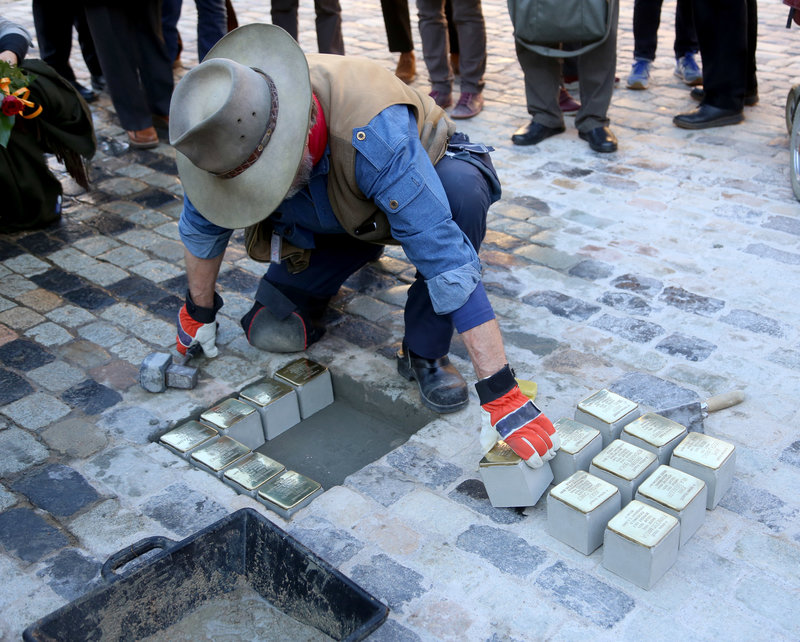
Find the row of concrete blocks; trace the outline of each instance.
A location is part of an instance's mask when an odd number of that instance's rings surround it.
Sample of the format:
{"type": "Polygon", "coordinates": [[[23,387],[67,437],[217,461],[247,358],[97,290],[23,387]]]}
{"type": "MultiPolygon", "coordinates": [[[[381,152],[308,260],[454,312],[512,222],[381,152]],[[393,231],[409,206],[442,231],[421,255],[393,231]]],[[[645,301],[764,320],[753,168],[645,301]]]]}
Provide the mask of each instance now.
{"type": "Polygon", "coordinates": [[[583,401],[578,406],[574,420],[563,418],[554,423],[563,443],[556,457],[540,469],[532,470],[501,441],[480,463],[480,472],[493,506],[533,506],[550,485],[555,484],[547,498],[547,529],[551,535],[588,556],[603,544],[603,565],[636,585],[649,589],[676,561],[679,548],[684,545],[704,521],[706,511],[714,508],[731,485],[735,467],[735,446],[726,442],[697,432],[687,433],[687,427],[653,413],[642,414],[637,404],[605,390],[600,392],[605,400],[616,404],[619,416],[592,412],[583,401]]]}
{"type": "Polygon", "coordinates": [[[286,519],[312,501],[323,490],[319,483],[256,451],[268,440],[273,439],[332,403],[334,399],[330,372],[325,366],[302,357],[275,371],[274,377],[266,377],[242,389],[236,398],[228,398],[202,413],[199,420],[188,420],[162,436],[159,441],[169,449],[199,468],[211,473],[239,492],[253,497],[286,519]]]}

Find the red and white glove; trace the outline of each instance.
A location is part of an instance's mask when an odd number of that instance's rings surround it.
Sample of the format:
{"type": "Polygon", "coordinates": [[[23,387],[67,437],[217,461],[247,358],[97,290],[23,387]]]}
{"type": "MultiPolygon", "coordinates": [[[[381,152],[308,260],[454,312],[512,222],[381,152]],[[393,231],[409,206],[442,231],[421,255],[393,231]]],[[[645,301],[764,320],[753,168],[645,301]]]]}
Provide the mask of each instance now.
{"type": "Polygon", "coordinates": [[[521,392],[510,367],[506,364],[499,372],[476,383],[476,387],[484,414],[484,422],[481,433],[481,445],[487,452],[500,438],[532,468],[539,468],[547,461],[553,458],[560,446],[560,439],[551,422],[531,400],[521,392]]]}
{"type": "Polygon", "coordinates": [[[195,305],[188,290],[185,303],[179,311],[177,319],[177,328],[176,347],[178,352],[183,355],[193,346],[199,344],[207,357],[214,357],[219,353],[215,344],[216,338],[217,323],[215,319],[217,311],[223,306],[223,299],[215,292],[213,308],[206,308],[195,305]]]}

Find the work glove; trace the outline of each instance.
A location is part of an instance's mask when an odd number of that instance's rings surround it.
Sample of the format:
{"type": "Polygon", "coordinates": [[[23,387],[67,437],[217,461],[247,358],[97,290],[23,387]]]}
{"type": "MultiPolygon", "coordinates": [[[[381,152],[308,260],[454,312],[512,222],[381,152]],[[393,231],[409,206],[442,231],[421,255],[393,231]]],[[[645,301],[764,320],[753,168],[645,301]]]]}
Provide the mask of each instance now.
{"type": "Polygon", "coordinates": [[[521,390],[510,367],[506,364],[502,369],[490,377],[477,381],[476,387],[483,412],[481,436],[481,445],[486,453],[500,438],[532,468],[538,468],[554,457],[560,445],[560,439],[551,422],[521,390]]]}
{"type": "Polygon", "coordinates": [[[191,294],[187,291],[185,302],[178,314],[177,321],[176,349],[180,354],[185,355],[189,348],[199,344],[207,357],[214,357],[219,353],[215,344],[217,325],[215,319],[217,311],[223,306],[223,300],[216,292],[214,296],[214,303],[212,308],[198,307],[191,298],[191,294]]]}

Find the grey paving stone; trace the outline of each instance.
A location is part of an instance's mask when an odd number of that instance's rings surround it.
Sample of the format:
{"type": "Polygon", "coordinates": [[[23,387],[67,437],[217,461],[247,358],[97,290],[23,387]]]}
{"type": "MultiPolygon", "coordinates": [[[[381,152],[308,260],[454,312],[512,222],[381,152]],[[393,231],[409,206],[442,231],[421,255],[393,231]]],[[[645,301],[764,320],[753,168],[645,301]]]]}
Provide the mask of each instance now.
{"type": "Polygon", "coordinates": [[[425,578],[415,571],[400,564],[386,555],[380,554],[372,557],[368,563],[356,565],[351,572],[351,578],[374,596],[388,605],[391,609],[402,612],[406,603],[413,599],[424,595],[427,590],[425,578]]]}
{"type": "Polygon", "coordinates": [[[405,444],[385,456],[387,463],[412,478],[418,480],[430,488],[443,488],[455,481],[463,472],[459,467],[440,458],[434,451],[429,448],[414,444],[405,444]]]}
{"type": "Polygon", "coordinates": [[[6,488],[0,485],[0,512],[4,511],[17,503],[17,497],[13,494],[7,491],[6,488]]]}
{"type": "Polygon", "coordinates": [[[523,301],[528,304],[535,307],[544,307],[557,316],[564,317],[573,321],[585,321],[601,309],[600,306],[595,305],[552,290],[534,292],[524,297],[523,301]]]}
{"type": "Polygon", "coordinates": [[[38,343],[44,346],[62,345],[72,340],[73,336],[62,327],[52,322],[45,322],[31,328],[25,332],[25,336],[32,338],[38,343]]]}
{"type": "Polygon", "coordinates": [[[54,423],[41,431],[40,436],[50,449],[74,458],[86,458],[104,448],[108,442],[104,431],[98,428],[93,421],[86,418],[68,418],[62,421],[54,423]]]}
{"type": "Polygon", "coordinates": [[[158,260],[150,260],[135,265],[130,268],[131,272],[136,274],[156,283],[160,283],[177,276],[181,275],[181,269],[173,264],[158,260]]]}
{"type": "Polygon", "coordinates": [[[175,342],[176,328],[174,323],[169,323],[159,319],[146,317],[132,325],[129,329],[134,335],[146,340],[150,343],[157,346],[174,346],[175,342]]]}
{"type": "Polygon", "coordinates": [[[613,334],[635,343],[648,343],[653,339],[665,333],[665,329],[656,324],[639,319],[624,317],[614,317],[607,314],[603,314],[591,322],[591,326],[607,331],[613,334]]]}
{"type": "Polygon", "coordinates": [[[791,265],[800,265],[800,254],[788,252],[783,250],[779,250],[765,244],[759,243],[747,245],[744,251],[759,257],[773,260],[780,263],[791,265]]]}
{"type": "Polygon", "coordinates": [[[118,242],[111,238],[104,236],[91,236],[73,242],[73,247],[93,257],[97,257],[120,245],[118,242]]]}
{"type": "Polygon", "coordinates": [[[655,279],[638,275],[630,274],[625,274],[614,279],[610,284],[617,289],[627,290],[645,296],[654,296],[662,290],[663,284],[659,281],[655,279]]]}
{"type": "Polygon", "coordinates": [[[287,529],[289,533],[321,557],[337,568],[351,559],[364,547],[364,543],[345,531],[335,527],[330,521],[312,516],[297,523],[291,523],[287,529]]]}
{"type": "Polygon", "coordinates": [[[108,286],[121,280],[129,276],[127,272],[116,266],[101,262],[95,265],[82,269],[76,272],[87,280],[104,287],[108,286]]]}
{"type": "Polygon", "coordinates": [[[122,397],[118,392],[92,379],[88,379],[64,391],[60,396],[61,400],[73,407],[83,411],[86,415],[97,415],[121,401],[122,397]]]}
{"type": "Polygon", "coordinates": [[[45,560],[45,567],[39,570],[36,575],[44,581],[56,594],[69,601],[76,599],[89,591],[99,584],[99,575],[102,564],[98,561],[88,557],[81,550],[71,549],[66,549],[45,560]]]}
{"type": "Polygon", "coordinates": [[[370,497],[386,507],[390,506],[403,497],[414,490],[416,484],[401,472],[394,468],[380,464],[372,464],[350,475],[345,479],[344,484],[370,497]]]}
{"type": "Polygon", "coordinates": [[[18,331],[23,331],[43,322],[45,320],[43,316],[32,310],[26,307],[20,306],[16,306],[0,313],[0,323],[5,325],[18,331]]]}
{"type": "Polygon", "coordinates": [[[54,397],[44,393],[33,393],[0,409],[3,414],[22,427],[35,430],[39,429],[63,417],[70,412],[70,408],[54,397]]]}
{"type": "Polygon", "coordinates": [[[396,621],[390,618],[385,621],[376,631],[369,636],[369,642],[421,642],[421,638],[415,633],[396,621]]]}
{"type": "Polygon", "coordinates": [[[581,259],[579,257],[551,248],[533,244],[522,247],[514,251],[514,254],[524,257],[534,263],[550,267],[556,270],[562,270],[567,271],[575,266],[581,259]]]}
{"type": "Polygon", "coordinates": [[[64,270],[71,272],[78,272],[82,269],[97,265],[97,260],[73,248],[65,248],[52,253],[48,257],[49,260],[64,270]]]}
{"type": "Polygon", "coordinates": [[[724,307],[725,303],[721,300],[696,294],[679,287],[666,287],[662,292],[659,298],[668,304],[684,311],[689,312],[703,316],[712,316],[724,307]]]}
{"type": "Polygon", "coordinates": [[[51,464],[39,469],[35,470],[25,475],[12,484],[11,488],[27,497],[35,506],[54,515],[62,517],[68,517],[97,500],[99,496],[95,490],[75,469],[59,464],[51,464]]]}
{"type": "Polygon", "coordinates": [[[26,253],[3,261],[3,265],[15,272],[24,276],[29,276],[42,273],[46,271],[51,267],[49,263],[45,262],[30,254],[26,253]]]}
{"type": "Polygon", "coordinates": [[[798,219],[785,216],[772,216],[762,223],[762,227],[781,231],[798,236],[800,236],[800,222],[798,219]]]}
{"type": "Polygon", "coordinates": [[[534,583],[551,595],[554,600],[563,606],[603,628],[610,629],[634,609],[636,603],[629,595],[597,579],[593,576],[580,570],[571,568],[564,562],[558,561],[538,575],[534,583]]]}
{"type": "Polygon", "coordinates": [[[30,371],[27,374],[28,378],[40,386],[52,392],[61,392],[77,384],[85,379],[85,373],[81,370],[72,366],[61,360],[57,360],[30,371]]]}
{"type": "Polygon", "coordinates": [[[529,575],[544,562],[547,556],[544,550],[529,544],[523,539],[503,529],[490,526],[473,525],[468,530],[461,533],[455,542],[458,548],[478,555],[503,572],[522,577],[529,575]]]}
{"type": "Polygon", "coordinates": [[[38,287],[36,283],[22,276],[15,274],[11,274],[0,279],[0,294],[10,299],[13,299],[25,293],[38,287]]]}
{"type": "Polygon", "coordinates": [[[508,345],[513,345],[519,348],[527,350],[539,356],[545,356],[550,354],[559,347],[559,342],[554,339],[537,335],[532,333],[508,329],[503,332],[504,342],[508,345]]]}
{"type": "Polygon", "coordinates": [[[0,312],[7,310],[16,306],[15,303],[3,297],[0,297],[0,312]]]}
{"type": "Polygon", "coordinates": [[[785,501],[766,490],[749,485],[736,476],[730,488],[720,501],[719,505],[744,517],[762,523],[773,532],[779,533],[785,530],[796,518],[799,512],[798,508],[788,505],[785,501]]]}
{"type": "Polygon", "coordinates": [[[780,461],[794,466],[800,468],[800,440],[794,442],[789,446],[783,450],[780,456],[780,461]]]}
{"type": "Polygon", "coordinates": [[[82,338],[102,346],[108,348],[118,343],[127,337],[127,334],[122,331],[116,326],[104,321],[99,321],[85,325],[78,329],[78,333],[82,338]]]}
{"type": "Polygon", "coordinates": [[[773,352],[767,357],[769,361],[794,370],[800,370],[800,351],[788,349],[780,349],[773,352]]]}
{"type": "Polygon", "coordinates": [[[34,390],[28,382],[16,373],[4,368],[0,368],[0,407],[18,400],[34,392],[34,390]]]}
{"type": "Polygon", "coordinates": [[[183,537],[187,536],[228,514],[228,510],[212,499],[194,490],[181,481],[166,487],[163,493],[150,498],[142,506],[142,512],[166,528],[183,537]]]}
{"type": "Polygon", "coordinates": [[[720,317],[720,321],[736,327],[758,333],[767,334],[771,336],[782,338],[786,336],[790,330],[790,326],[774,319],[764,316],[758,313],[746,310],[736,309],[724,316],[720,317]]]}
{"type": "Polygon", "coordinates": [[[9,552],[25,562],[37,562],[47,555],[68,545],[69,541],[64,533],[51,525],[42,517],[29,508],[13,508],[0,514],[0,544],[9,552]]]}
{"type": "Polygon", "coordinates": [[[76,340],[57,348],[60,356],[64,359],[86,370],[90,370],[106,364],[111,361],[111,357],[108,352],[98,345],[88,341],[82,340],[76,340]]]}
{"type": "Polygon", "coordinates": [[[98,258],[123,268],[128,268],[148,260],[149,256],[144,252],[136,248],[125,245],[122,245],[102,254],[98,258]]]}
{"type": "Polygon", "coordinates": [[[676,333],[668,336],[660,341],[655,347],[656,350],[674,356],[681,356],[692,362],[702,361],[709,357],[717,347],[715,344],[696,337],[687,336],[676,333]]]}
{"type": "Polygon", "coordinates": [[[598,302],[613,308],[618,311],[641,316],[648,316],[652,310],[651,306],[641,297],[628,292],[607,292],[597,299],[598,302]]]}
{"type": "Polygon", "coordinates": [[[604,262],[591,259],[584,259],[570,269],[568,275],[594,281],[607,278],[613,274],[613,266],[604,262]]]}
{"type": "Polygon", "coordinates": [[[164,418],[160,418],[146,407],[123,405],[108,409],[97,421],[97,425],[104,430],[132,442],[143,444],[149,443],[165,432],[168,427],[168,422],[164,418]]]}
{"type": "Polygon", "coordinates": [[[49,319],[60,325],[70,328],[75,328],[89,322],[93,321],[97,318],[88,311],[72,305],[67,305],[48,312],[46,315],[49,319]]]}
{"type": "Polygon", "coordinates": [[[448,494],[450,498],[462,504],[500,524],[511,524],[519,522],[525,519],[525,515],[520,511],[514,508],[493,508],[483,483],[480,479],[469,479],[462,482],[448,494]]]}

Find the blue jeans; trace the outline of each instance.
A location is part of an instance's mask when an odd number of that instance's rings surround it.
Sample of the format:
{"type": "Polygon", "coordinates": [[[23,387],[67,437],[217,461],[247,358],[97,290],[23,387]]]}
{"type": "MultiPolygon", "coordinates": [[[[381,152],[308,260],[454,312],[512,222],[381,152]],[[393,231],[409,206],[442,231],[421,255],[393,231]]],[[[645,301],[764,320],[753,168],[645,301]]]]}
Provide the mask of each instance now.
{"type": "MultiPolygon", "coordinates": [[[[197,42],[198,56],[201,61],[213,46],[227,31],[227,12],[224,0],[195,0],[198,18],[197,31],[197,42]]],[[[181,14],[182,0],[162,0],[162,30],[168,52],[173,61],[178,57],[178,35],[177,24],[181,14]]]]}

